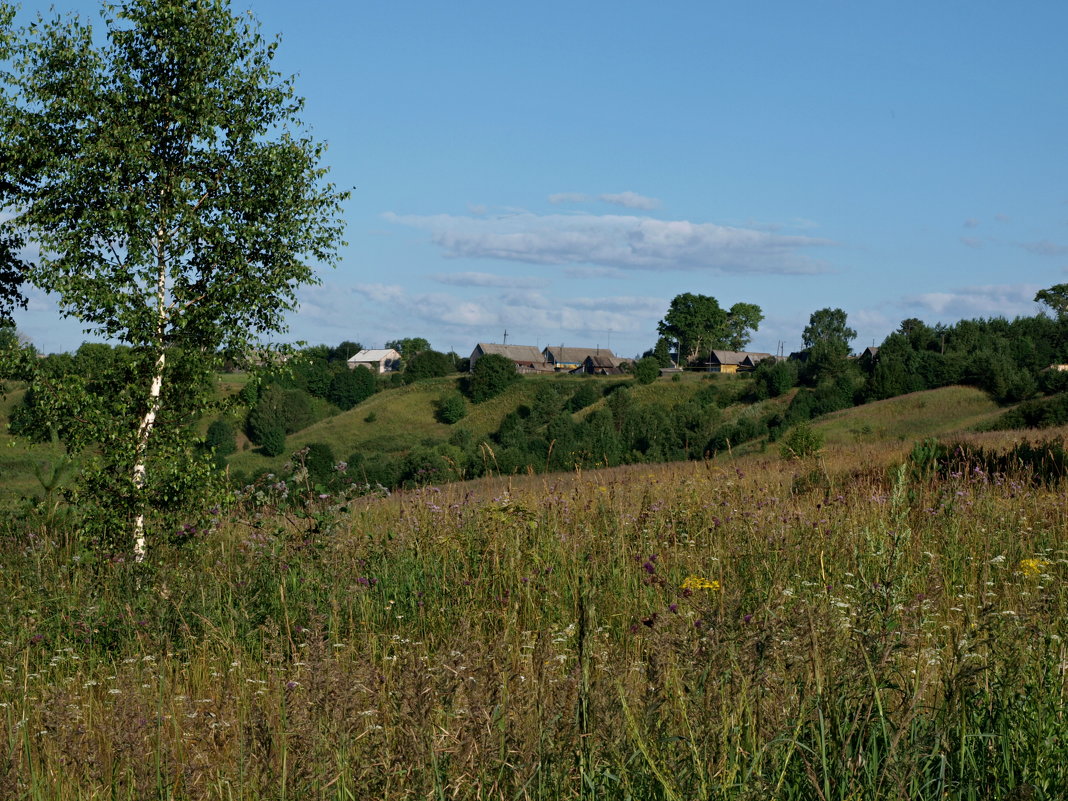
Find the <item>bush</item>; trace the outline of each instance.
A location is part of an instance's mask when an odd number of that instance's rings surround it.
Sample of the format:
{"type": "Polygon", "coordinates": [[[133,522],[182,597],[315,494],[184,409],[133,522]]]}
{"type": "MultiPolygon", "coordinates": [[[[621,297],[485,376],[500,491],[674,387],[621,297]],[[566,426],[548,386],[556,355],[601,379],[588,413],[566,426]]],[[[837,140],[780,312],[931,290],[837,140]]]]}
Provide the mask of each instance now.
{"type": "Polygon", "coordinates": [[[376,392],[376,376],[369,369],[362,367],[356,367],[352,369],[345,369],[337,373],[332,380],[327,395],[328,400],[342,410],[349,410],[376,392]]]}
{"type": "Polygon", "coordinates": [[[659,376],[660,366],[659,361],[655,358],[650,356],[640,359],[634,366],[634,373],[637,379],[640,384],[649,384],[656,380],[659,376]]]}
{"type": "Polygon", "coordinates": [[[272,385],[264,391],[256,405],[250,410],[246,423],[247,432],[251,440],[260,445],[264,445],[264,438],[267,432],[277,429],[286,434],[295,432],[311,424],[315,417],[310,396],[301,389],[284,389],[277,385],[272,385]]]}
{"type": "Polygon", "coordinates": [[[467,413],[467,406],[464,397],[458,392],[453,392],[436,401],[435,416],[439,422],[447,424],[455,424],[465,417],[467,413]]]}
{"type": "Polygon", "coordinates": [[[407,384],[419,380],[445,376],[455,372],[453,359],[446,354],[431,350],[425,350],[411,357],[404,371],[404,379],[407,384]]]}
{"type": "Polygon", "coordinates": [[[824,442],[823,435],[809,427],[806,423],[801,423],[789,430],[780,442],[780,456],[784,459],[802,459],[817,455],[822,449],[824,442]]]}
{"type": "Polygon", "coordinates": [[[309,478],[312,484],[326,484],[334,477],[336,460],[331,447],[327,443],[315,442],[308,446],[304,455],[304,465],[308,472],[309,478]]]}
{"type": "Polygon", "coordinates": [[[466,393],[472,402],[481,403],[499,395],[509,386],[522,378],[516,370],[515,363],[503,356],[496,354],[487,354],[477,360],[470,376],[466,383],[466,393]]]}
{"type": "Polygon", "coordinates": [[[285,430],[279,426],[275,426],[264,430],[259,434],[261,448],[264,454],[272,457],[281,455],[285,450],[285,430]]]}
{"type": "Polygon", "coordinates": [[[214,453],[216,464],[220,466],[225,457],[236,451],[236,433],[232,424],[227,421],[220,419],[213,422],[209,427],[206,434],[204,445],[207,450],[214,453]]]}
{"type": "Polygon", "coordinates": [[[568,402],[568,409],[573,412],[576,412],[591,405],[599,400],[601,395],[597,388],[591,383],[585,383],[577,389],[568,402]]]}

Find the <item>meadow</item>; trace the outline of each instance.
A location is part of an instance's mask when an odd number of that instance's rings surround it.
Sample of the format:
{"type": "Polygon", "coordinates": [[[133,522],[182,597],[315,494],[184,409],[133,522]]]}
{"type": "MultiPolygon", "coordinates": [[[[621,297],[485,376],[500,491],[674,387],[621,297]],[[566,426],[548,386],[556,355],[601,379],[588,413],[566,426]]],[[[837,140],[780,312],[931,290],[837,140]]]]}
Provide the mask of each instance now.
{"type": "MultiPolygon", "coordinates": [[[[81,551],[62,521],[44,511],[4,526],[0,612],[1,797],[16,799],[578,799],[908,799],[1061,798],[1068,781],[1065,705],[1068,506],[1063,483],[1020,469],[992,475],[967,461],[939,466],[908,459],[911,441],[841,437],[818,458],[792,462],[768,452],[695,462],[557,475],[486,479],[377,497],[324,498],[295,478],[269,480],[235,497],[207,530],[182,531],[185,542],[157,547],[148,567],[81,551]]],[[[995,447],[1003,434],[972,436],[995,447]]]]}

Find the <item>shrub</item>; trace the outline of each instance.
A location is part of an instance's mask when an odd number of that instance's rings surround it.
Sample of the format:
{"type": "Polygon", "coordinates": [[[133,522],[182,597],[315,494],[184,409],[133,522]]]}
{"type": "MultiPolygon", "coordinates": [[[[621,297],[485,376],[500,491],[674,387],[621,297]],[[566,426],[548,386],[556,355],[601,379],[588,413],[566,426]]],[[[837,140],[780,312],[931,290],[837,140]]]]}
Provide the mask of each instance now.
{"type": "Polygon", "coordinates": [[[304,465],[307,470],[311,484],[325,484],[334,476],[336,460],[331,447],[327,443],[315,442],[308,446],[304,455],[304,465]]]}
{"type": "Polygon", "coordinates": [[[660,365],[658,360],[654,357],[650,356],[640,359],[634,366],[634,373],[637,379],[640,384],[649,384],[656,380],[659,376],[660,365]]]}
{"type": "Polygon", "coordinates": [[[285,432],[283,428],[279,426],[274,426],[264,430],[259,433],[261,447],[264,454],[272,457],[281,455],[285,449],[285,432]]]}
{"type": "Polygon", "coordinates": [[[784,459],[802,459],[817,455],[822,449],[824,442],[824,436],[819,432],[814,430],[805,423],[800,423],[794,427],[783,436],[780,442],[780,456],[784,459]]]}
{"type": "Polygon", "coordinates": [[[436,401],[435,417],[441,422],[447,424],[455,424],[465,417],[467,413],[467,406],[464,397],[458,392],[453,392],[436,401]]]}
{"type": "Polygon", "coordinates": [[[246,423],[247,433],[253,442],[263,445],[266,432],[278,429],[284,434],[292,433],[301,429],[314,422],[314,413],[310,396],[301,389],[284,389],[277,385],[272,385],[264,391],[256,405],[250,410],[246,423]]]}
{"type": "Polygon", "coordinates": [[[575,412],[587,407],[600,399],[601,395],[597,388],[591,383],[585,383],[577,389],[568,402],[568,407],[570,411],[575,412]]]}
{"type": "Polygon", "coordinates": [[[205,439],[205,445],[208,449],[212,449],[217,455],[224,456],[230,455],[236,451],[236,435],[233,425],[226,420],[220,419],[213,422],[208,428],[205,439]]]}
{"type": "Polygon", "coordinates": [[[449,375],[455,371],[453,359],[447,354],[431,350],[425,350],[411,357],[404,371],[404,380],[409,383],[419,380],[449,375]]]}
{"type": "Polygon", "coordinates": [[[337,373],[332,380],[327,395],[328,400],[343,410],[348,410],[374,394],[376,387],[376,378],[374,373],[363,367],[357,367],[352,369],[345,369],[337,373]]]}

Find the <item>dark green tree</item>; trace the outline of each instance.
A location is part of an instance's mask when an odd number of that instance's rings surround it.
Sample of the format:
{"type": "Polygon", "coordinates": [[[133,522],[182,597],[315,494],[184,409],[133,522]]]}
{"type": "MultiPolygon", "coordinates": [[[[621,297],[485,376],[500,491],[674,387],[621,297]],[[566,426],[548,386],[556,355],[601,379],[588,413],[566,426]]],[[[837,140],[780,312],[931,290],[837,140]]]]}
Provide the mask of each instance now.
{"type": "Polygon", "coordinates": [[[97,427],[108,436],[100,443],[103,467],[112,475],[126,475],[96,500],[111,510],[108,526],[126,525],[138,561],[146,555],[147,486],[152,469],[176,475],[175,462],[192,454],[196,439],[183,433],[187,409],[203,408],[211,393],[210,374],[220,352],[247,353],[254,338],[284,329],[284,315],[295,307],[297,287],[316,281],[311,265],[334,263],[341,238],[340,205],[346,195],[324,181],[323,146],[308,135],[300,120],[302,103],[291,82],[271,67],[278,42],[264,42],[250,17],[233,13],[225,0],[122,0],[104,6],[102,31],[75,17],[41,21],[14,36],[16,70],[6,77],[8,99],[0,121],[6,170],[20,164],[15,187],[0,199],[19,211],[4,229],[39,243],[41,256],[27,271],[31,283],[58,295],[62,311],[95,331],[130,345],[139,361],[137,385],[127,388],[125,414],[97,427]],[[176,345],[197,354],[202,380],[177,388],[170,359],[176,345]]]}
{"type": "Polygon", "coordinates": [[[727,350],[738,351],[743,351],[750,341],[752,333],[756,331],[763,320],[764,316],[761,308],[755,304],[740,302],[734,304],[727,313],[724,336],[722,343],[727,350]]]}
{"type": "Polygon", "coordinates": [[[369,369],[362,367],[357,367],[353,369],[341,368],[333,377],[326,396],[329,401],[344,411],[352,408],[365,400],[375,393],[377,386],[376,376],[369,369]]]}
{"type": "Polygon", "coordinates": [[[673,299],[665,316],[658,324],[658,334],[678,342],[680,362],[694,360],[704,351],[718,347],[722,339],[727,320],[727,312],[721,308],[715,297],[684,292],[673,299]]]}
{"type": "Polygon", "coordinates": [[[466,382],[466,393],[472,402],[481,403],[498,395],[521,378],[516,369],[515,363],[505,357],[498,354],[488,354],[481,357],[476,361],[471,373],[466,382]]]}
{"type": "Polygon", "coordinates": [[[1059,283],[1035,293],[1034,301],[1048,306],[1054,313],[1057,319],[1062,321],[1068,319],[1068,283],[1059,283]]]}
{"type": "Polygon", "coordinates": [[[397,350],[402,356],[405,361],[410,359],[417,354],[430,349],[430,345],[429,341],[421,337],[415,337],[392,340],[386,343],[385,347],[397,350]]]}
{"type": "Polygon", "coordinates": [[[455,372],[454,361],[449,355],[432,350],[425,350],[417,353],[407,360],[404,372],[406,380],[410,382],[431,378],[445,376],[455,372]]]}
{"type": "Polygon", "coordinates": [[[634,373],[636,378],[640,384],[649,384],[656,380],[659,376],[660,366],[659,362],[654,356],[648,356],[641,359],[634,365],[634,373]]]}
{"type": "Polygon", "coordinates": [[[850,342],[857,336],[856,331],[848,327],[846,313],[841,309],[824,308],[813,313],[810,317],[809,325],[804,329],[802,337],[808,356],[804,366],[804,376],[807,383],[814,384],[829,376],[836,376],[848,368],[846,360],[850,352],[850,342]]]}

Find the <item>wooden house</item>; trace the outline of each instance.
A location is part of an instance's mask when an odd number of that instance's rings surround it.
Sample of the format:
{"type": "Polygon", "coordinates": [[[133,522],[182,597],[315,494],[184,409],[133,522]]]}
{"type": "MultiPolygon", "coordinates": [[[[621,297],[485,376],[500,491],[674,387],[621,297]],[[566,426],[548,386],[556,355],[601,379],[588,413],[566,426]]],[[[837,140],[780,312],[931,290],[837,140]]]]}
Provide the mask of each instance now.
{"type": "Polygon", "coordinates": [[[582,365],[571,372],[578,373],[584,373],[592,375],[620,375],[624,373],[623,364],[623,360],[613,357],[601,355],[587,355],[582,365]]]}
{"type": "Polygon", "coordinates": [[[587,357],[591,356],[598,357],[616,358],[613,352],[607,348],[596,348],[549,346],[542,350],[545,362],[558,372],[571,372],[583,365],[587,357]]]}
{"type": "Polygon", "coordinates": [[[777,358],[773,354],[758,352],[740,352],[717,350],[712,350],[707,364],[710,372],[732,373],[752,371],[761,360],[777,358]]]}
{"type": "Polygon", "coordinates": [[[401,354],[393,348],[386,349],[362,349],[347,360],[347,364],[350,369],[360,366],[380,374],[396,370],[401,360],[401,354]]]}
{"type": "Polygon", "coordinates": [[[470,358],[470,368],[473,369],[478,359],[484,355],[493,354],[502,356],[514,362],[519,373],[532,373],[553,372],[553,367],[547,364],[543,355],[535,346],[513,345],[508,345],[489,343],[478,343],[472,352],[470,358]]]}

